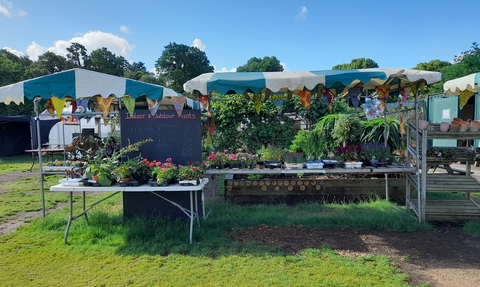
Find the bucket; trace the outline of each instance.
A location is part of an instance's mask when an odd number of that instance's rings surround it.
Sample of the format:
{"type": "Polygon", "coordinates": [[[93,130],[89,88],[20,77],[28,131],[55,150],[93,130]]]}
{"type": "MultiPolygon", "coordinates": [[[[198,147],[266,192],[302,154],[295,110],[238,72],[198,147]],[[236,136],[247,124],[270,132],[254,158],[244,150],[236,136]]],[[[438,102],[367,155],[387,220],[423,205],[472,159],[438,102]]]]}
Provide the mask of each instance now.
{"type": "Polygon", "coordinates": [[[440,131],[443,132],[448,132],[448,131],[450,127],[450,123],[448,122],[442,122],[440,125],[440,131]]]}
{"type": "Polygon", "coordinates": [[[418,128],[421,130],[425,130],[428,126],[429,122],[425,120],[419,120],[418,124],[418,128]]]}

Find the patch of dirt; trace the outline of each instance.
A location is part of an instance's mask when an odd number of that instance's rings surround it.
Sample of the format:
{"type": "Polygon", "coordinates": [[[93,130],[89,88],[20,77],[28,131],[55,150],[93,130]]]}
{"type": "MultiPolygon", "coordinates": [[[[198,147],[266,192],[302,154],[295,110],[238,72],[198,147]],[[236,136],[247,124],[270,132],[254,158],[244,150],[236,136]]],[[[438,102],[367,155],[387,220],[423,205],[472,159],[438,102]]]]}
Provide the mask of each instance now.
{"type": "Polygon", "coordinates": [[[428,284],[432,286],[452,287],[459,286],[478,286],[480,279],[480,238],[475,239],[463,233],[459,225],[444,224],[437,227],[435,231],[407,233],[400,233],[381,231],[360,231],[348,229],[314,229],[295,226],[287,227],[267,226],[263,225],[234,234],[233,239],[240,242],[255,242],[268,246],[280,246],[285,252],[296,254],[307,247],[319,247],[327,245],[341,255],[355,258],[371,254],[387,256],[392,262],[396,263],[399,269],[410,277],[408,283],[413,285],[428,284]]]}
{"type": "MultiPolygon", "coordinates": [[[[27,224],[30,219],[42,216],[42,211],[37,211],[19,212],[14,215],[7,216],[4,222],[0,222],[0,236],[13,232],[23,225],[27,224]]],[[[28,172],[17,171],[4,174],[0,175],[0,197],[5,193],[5,189],[2,187],[4,182],[16,181],[31,177],[39,178],[39,172],[28,172]]],[[[54,208],[46,210],[46,212],[54,212],[59,210],[66,206],[69,203],[57,203],[54,208]]]]}

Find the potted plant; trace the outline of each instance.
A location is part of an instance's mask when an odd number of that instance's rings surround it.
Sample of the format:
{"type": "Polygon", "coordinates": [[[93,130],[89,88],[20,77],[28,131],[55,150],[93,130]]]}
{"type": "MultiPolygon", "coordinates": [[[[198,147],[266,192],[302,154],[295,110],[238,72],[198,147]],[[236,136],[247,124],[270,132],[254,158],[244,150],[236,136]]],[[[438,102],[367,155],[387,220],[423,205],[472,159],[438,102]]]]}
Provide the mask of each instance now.
{"type": "Polygon", "coordinates": [[[133,174],[131,169],[129,165],[126,163],[120,163],[113,171],[113,172],[116,177],[117,181],[121,183],[130,181],[131,178],[133,174]]]}
{"type": "Polygon", "coordinates": [[[365,164],[373,166],[381,165],[385,165],[389,163],[389,160],[392,155],[391,153],[390,146],[383,143],[375,142],[372,142],[361,145],[361,150],[360,157],[364,162],[365,164]]]}
{"type": "Polygon", "coordinates": [[[194,163],[196,164],[189,164],[184,166],[180,166],[178,171],[179,183],[182,185],[199,185],[202,180],[204,176],[205,172],[204,166],[198,163],[194,163]]]}
{"type": "Polygon", "coordinates": [[[284,150],[279,147],[272,146],[268,146],[268,147],[263,146],[261,150],[258,152],[262,155],[261,156],[264,161],[266,169],[267,168],[281,168],[282,164],[281,160],[284,153],[284,150]]]}
{"type": "Polygon", "coordinates": [[[225,168],[225,164],[227,163],[228,159],[227,155],[223,152],[218,152],[218,151],[215,153],[211,153],[211,154],[207,156],[207,160],[210,165],[211,168],[214,169],[221,169],[225,168]]]}
{"type": "Polygon", "coordinates": [[[348,146],[341,146],[337,148],[338,154],[343,160],[345,164],[345,167],[350,168],[357,167],[361,167],[362,162],[357,161],[360,159],[361,146],[354,145],[350,145],[348,146]]]}
{"type": "Polygon", "coordinates": [[[285,163],[285,167],[288,169],[297,168],[302,169],[305,162],[305,158],[303,154],[304,153],[294,152],[288,152],[283,154],[282,158],[285,163]]]}
{"type": "Polygon", "coordinates": [[[161,186],[167,186],[174,183],[178,177],[178,172],[179,167],[175,164],[173,163],[171,158],[167,158],[165,162],[153,168],[152,173],[152,177],[155,179],[157,184],[161,186]]]}

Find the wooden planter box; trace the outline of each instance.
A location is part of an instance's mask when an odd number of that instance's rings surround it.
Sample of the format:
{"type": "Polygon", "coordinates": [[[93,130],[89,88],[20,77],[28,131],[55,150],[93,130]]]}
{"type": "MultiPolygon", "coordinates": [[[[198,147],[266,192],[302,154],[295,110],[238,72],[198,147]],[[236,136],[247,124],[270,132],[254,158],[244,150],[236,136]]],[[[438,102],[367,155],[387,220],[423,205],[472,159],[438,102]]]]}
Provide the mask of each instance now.
{"type": "MultiPolygon", "coordinates": [[[[291,204],[308,201],[337,202],[356,201],[367,198],[371,196],[377,196],[385,198],[385,178],[289,178],[267,179],[252,180],[246,179],[235,179],[232,177],[225,178],[225,199],[232,202],[239,203],[284,203],[291,204]]],[[[389,192],[390,199],[400,202],[404,202],[405,196],[406,178],[388,178],[389,192]]]]}

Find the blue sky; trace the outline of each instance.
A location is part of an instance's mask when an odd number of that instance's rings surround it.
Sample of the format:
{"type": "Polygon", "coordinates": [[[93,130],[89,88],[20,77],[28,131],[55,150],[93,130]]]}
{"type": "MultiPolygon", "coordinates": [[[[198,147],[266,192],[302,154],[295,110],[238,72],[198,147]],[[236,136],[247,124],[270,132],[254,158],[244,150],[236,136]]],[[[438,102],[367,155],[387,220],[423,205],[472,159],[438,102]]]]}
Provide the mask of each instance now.
{"type": "Polygon", "coordinates": [[[151,71],[167,45],[172,42],[195,46],[204,51],[216,71],[230,71],[244,64],[252,57],[276,56],[284,66],[285,70],[295,71],[306,70],[329,70],[335,65],[349,62],[355,58],[371,58],[383,68],[411,68],[422,62],[427,62],[436,59],[451,61],[455,55],[470,48],[472,42],[480,42],[480,0],[405,0],[401,1],[377,0],[336,0],[332,1],[256,0],[206,0],[202,1],[172,0],[143,0],[129,1],[85,0],[81,1],[53,0],[36,1],[26,0],[0,0],[0,47],[20,55],[27,55],[33,60],[48,50],[64,56],[71,42],[78,42],[84,45],[89,52],[105,46],[114,54],[123,56],[130,61],[142,61],[151,71]]]}

